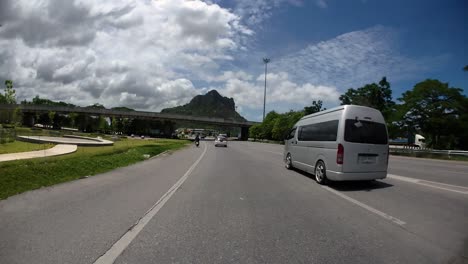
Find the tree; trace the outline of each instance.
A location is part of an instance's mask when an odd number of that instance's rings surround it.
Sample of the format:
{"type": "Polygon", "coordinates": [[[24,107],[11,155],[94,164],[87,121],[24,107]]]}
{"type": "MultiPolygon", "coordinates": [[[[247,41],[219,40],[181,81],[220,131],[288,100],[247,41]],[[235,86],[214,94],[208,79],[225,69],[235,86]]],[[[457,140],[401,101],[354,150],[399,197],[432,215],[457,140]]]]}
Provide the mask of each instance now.
{"type": "Polygon", "coordinates": [[[98,125],[97,130],[98,130],[102,133],[106,133],[109,128],[109,125],[107,121],[104,117],[100,116],[98,118],[98,125]]]}
{"type": "Polygon", "coordinates": [[[458,127],[455,131],[457,135],[458,143],[458,148],[464,150],[468,150],[468,132],[467,134],[468,128],[468,97],[465,96],[462,102],[460,113],[459,121],[459,125],[458,127]]]}
{"type": "Polygon", "coordinates": [[[72,113],[68,114],[68,116],[69,117],[71,122],[71,126],[72,128],[75,127],[76,121],[76,119],[78,115],[77,113],[72,113]]]}
{"type": "Polygon", "coordinates": [[[304,111],[297,111],[289,110],[291,111],[281,114],[274,111],[269,112],[262,123],[257,125],[252,126],[249,131],[249,136],[252,138],[257,139],[257,138],[273,140],[283,140],[285,135],[304,115],[304,111]]]}
{"type": "Polygon", "coordinates": [[[102,109],[106,109],[105,106],[99,103],[95,103],[95,104],[88,106],[87,107],[87,108],[102,109]]]}
{"type": "MultiPolygon", "coordinates": [[[[5,83],[5,91],[3,95],[0,94],[0,103],[5,104],[16,104],[16,100],[15,91],[13,88],[13,82],[10,80],[6,80],[5,83]]],[[[13,116],[16,112],[16,110],[12,111],[8,110],[2,110],[0,114],[1,123],[2,122],[10,123],[14,123],[17,121],[13,120],[14,116],[13,116]]],[[[16,120],[16,115],[15,118],[16,120]]]]}
{"type": "Polygon", "coordinates": [[[342,105],[352,104],[353,105],[359,105],[371,107],[377,109],[381,111],[385,118],[389,117],[392,111],[395,104],[392,100],[392,91],[390,87],[390,84],[384,76],[379,83],[366,84],[366,85],[357,89],[350,88],[347,92],[339,97],[342,105]]]}
{"type": "Polygon", "coordinates": [[[5,92],[4,97],[7,104],[16,104],[16,98],[15,91],[13,88],[13,82],[10,80],[6,80],[5,83],[5,92]]]}
{"type": "Polygon", "coordinates": [[[49,123],[51,127],[53,127],[54,121],[54,120],[56,113],[52,111],[49,111],[48,113],[49,123]]]}
{"type": "Polygon", "coordinates": [[[129,118],[124,118],[122,121],[122,129],[125,134],[129,134],[129,129],[131,121],[129,118]]]}
{"type": "Polygon", "coordinates": [[[288,121],[288,116],[285,114],[281,114],[283,115],[278,116],[275,121],[272,130],[272,139],[281,141],[282,140],[283,140],[285,135],[289,130],[290,129],[288,121]]]}
{"type": "Polygon", "coordinates": [[[261,137],[261,131],[262,129],[260,124],[256,124],[256,125],[251,126],[249,130],[249,137],[253,138],[255,140],[261,137]]]}
{"type": "Polygon", "coordinates": [[[403,102],[403,113],[404,111],[403,121],[408,128],[418,130],[429,139],[429,145],[435,148],[446,148],[453,147],[456,143],[453,135],[460,129],[460,115],[464,114],[463,104],[467,98],[461,94],[462,89],[449,87],[448,83],[443,83],[438,80],[428,79],[415,85],[413,89],[405,92],[398,100],[403,102]]]}
{"type": "Polygon", "coordinates": [[[75,105],[71,104],[61,101],[58,102],[43,98],[40,98],[37,94],[32,100],[31,102],[26,101],[28,100],[24,100],[20,103],[23,104],[42,105],[60,106],[71,107],[76,107],[75,105]]]}
{"type": "Polygon", "coordinates": [[[112,117],[111,120],[111,125],[110,127],[112,132],[114,133],[118,131],[117,126],[118,126],[117,122],[118,124],[118,119],[116,117],[112,117]]]}
{"type": "Polygon", "coordinates": [[[11,123],[15,124],[16,125],[20,125],[22,122],[23,118],[23,114],[20,108],[17,107],[13,112],[12,117],[11,123]]]}
{"type": "MultiPolygon", "coordinates": [[[[408,132],[408,127],[406,123],[403,118],[406,114],[405,110],[405,106],[402,104],[396,104],[394,107],[393,112],[386,118],[387,124],[388,134],[389,138],[394,139],[399,138],[403,138],[407,136],[409,131],[408,132]]],[[[415,132],[417,131],[413,131],[411,132],[415,132]]]]}
{"type": "Polygon", "coordinates": [[[322,107],[323,102],[321,100],[315,101],[314,99],[311,106],[308,106],[304,107],[304,115],[307,115],[319,112],[327,109],[322,107]]]}
{"type": "Polygon", "coordinates": [[[115,107],[111,108],[111,110],[122,111],[135,111],[135,109],[130,108],[122,106],[123,107],[115,107]]]}
{"type": "Polygon", "coordinates": [[[274,111],[270,111],[266,116],[263,122],[262,123],[262,132],[261,134],[262,138],[267,139],[272,139],[272,133],[273,127],[276,121],[276,120],[279,116],[280,115],[276,112],[274,111]]]}
{"type": "Polygon", "coordinates": [[[304,116],[304,112],[302,111],[296,111],[291,110],[285,114],[288,116],[288,128],[290,129],[304,116]]]}

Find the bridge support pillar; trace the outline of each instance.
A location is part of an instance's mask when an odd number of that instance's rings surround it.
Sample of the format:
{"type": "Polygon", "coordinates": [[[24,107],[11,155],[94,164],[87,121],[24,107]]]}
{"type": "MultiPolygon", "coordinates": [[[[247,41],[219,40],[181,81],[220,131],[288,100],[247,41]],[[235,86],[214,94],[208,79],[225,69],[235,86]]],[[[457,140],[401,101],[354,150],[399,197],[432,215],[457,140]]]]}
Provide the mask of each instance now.
{"type": "Polygon", "coordinates": [[[248,140],[249,132],[249,127],[241,127],[241,135],[240,139],[244,141],[248,140]]]}

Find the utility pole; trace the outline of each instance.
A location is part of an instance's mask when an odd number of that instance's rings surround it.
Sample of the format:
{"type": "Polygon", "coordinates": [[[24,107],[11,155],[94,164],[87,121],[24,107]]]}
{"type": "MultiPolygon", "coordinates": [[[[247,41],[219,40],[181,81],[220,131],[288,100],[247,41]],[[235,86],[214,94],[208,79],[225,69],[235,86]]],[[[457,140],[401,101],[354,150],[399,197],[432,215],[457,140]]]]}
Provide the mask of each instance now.
{"type": "Polygon", "coordinates": [[[263,115],[263,120],[262,120],[263,122],[265,118],[265,114],[266,98],[266,93],[267,77],[267,65],[270,61],[270,59],[268,58],[263,58],[263,61],[265,65],[265,77],[264,94],[264,98],[263,115]]]}

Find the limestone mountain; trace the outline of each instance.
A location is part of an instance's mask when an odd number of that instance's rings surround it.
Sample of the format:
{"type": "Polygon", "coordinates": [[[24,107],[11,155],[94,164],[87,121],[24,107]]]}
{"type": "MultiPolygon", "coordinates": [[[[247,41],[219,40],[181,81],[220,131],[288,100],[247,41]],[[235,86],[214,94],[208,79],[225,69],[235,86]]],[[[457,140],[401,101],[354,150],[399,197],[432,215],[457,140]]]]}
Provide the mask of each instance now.
{"type": "Polygon", "coordinates": [[[222,96],[216,90],[212,90],[204,95],[198,95],[193,98],[189,103],[184,105],[171,108],[162,109],[161,113],[168,113],[186,115],[213,117],[229,119],[240,121],[246,121],[246,119],[236,112],[234,99],[222,96]]]}

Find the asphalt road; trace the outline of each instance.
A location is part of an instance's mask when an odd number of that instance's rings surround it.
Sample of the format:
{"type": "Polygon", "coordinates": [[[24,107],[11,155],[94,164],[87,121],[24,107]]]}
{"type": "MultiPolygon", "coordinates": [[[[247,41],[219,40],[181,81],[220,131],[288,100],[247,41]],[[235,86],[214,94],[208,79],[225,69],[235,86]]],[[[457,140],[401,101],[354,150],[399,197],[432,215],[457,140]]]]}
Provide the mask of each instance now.
{"type": "Polygon", "coordinates": [[[412,159],[397,157],[390,158],[389,178],[371,183],[339,183],[326,187],[319,186],[310,175],[285,169],[282,162],[282,146],[243,142],[230,142],[229,148],[215,148],[211,142],[203,142],[199,149],[194,146],[131,166],[93,177],[21,194],[0,202],[0,263],[95,263],[104,263],[115,258],[115,263],[468,263],[468,163],[412,159]]]}

